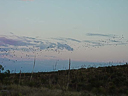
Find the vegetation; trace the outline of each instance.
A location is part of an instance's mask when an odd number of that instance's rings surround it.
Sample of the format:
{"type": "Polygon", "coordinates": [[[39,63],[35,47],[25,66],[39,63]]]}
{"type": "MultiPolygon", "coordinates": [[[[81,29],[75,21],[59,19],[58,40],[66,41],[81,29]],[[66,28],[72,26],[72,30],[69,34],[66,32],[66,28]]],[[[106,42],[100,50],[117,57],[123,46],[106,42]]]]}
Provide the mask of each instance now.
{"type": "Polygon", "coordinates": [[[68,70],[61,70],[54,72],[43,72],[33,73],[32,77],[31,79],[31,73],[18,73],[10,74],[10,72],[8,69],[6,72],[2,73],[0,73],[0,96],[42,96],[43,93],[43,96],[127,96],[128,94],[128,64],[126,63],[127,64],[123,65],[104,67],[95,68],[93,67],[85,69],[87,68],[85,68],[68,70]]]}

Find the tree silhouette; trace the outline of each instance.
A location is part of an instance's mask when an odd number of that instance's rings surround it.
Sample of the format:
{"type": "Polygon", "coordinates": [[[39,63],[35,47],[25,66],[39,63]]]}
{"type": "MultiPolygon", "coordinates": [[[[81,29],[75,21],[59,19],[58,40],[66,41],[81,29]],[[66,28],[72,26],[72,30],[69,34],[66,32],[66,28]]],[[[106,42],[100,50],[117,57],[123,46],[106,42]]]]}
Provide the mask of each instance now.
{"type": "Polygon", "coordinates": [[[0,67],[0,74],[2,70],[3,72],[4,68],[1,64],[0,67]]]}

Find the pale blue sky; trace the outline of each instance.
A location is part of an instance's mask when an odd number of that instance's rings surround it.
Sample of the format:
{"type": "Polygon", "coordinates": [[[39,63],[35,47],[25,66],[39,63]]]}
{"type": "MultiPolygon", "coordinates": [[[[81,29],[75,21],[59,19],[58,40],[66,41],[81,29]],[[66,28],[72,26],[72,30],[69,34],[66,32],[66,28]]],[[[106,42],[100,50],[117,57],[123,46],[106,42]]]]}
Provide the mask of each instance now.
{"type": "MultiPolygon", "coordinates": [[[[44,52],[43,58],[50,59],[58,59],[67,60],[68,58],[72,58],[72,60],[81,61],[105,62],[110,61],[127,61],[128,53],[127,48],[128,50],[128,38],[127,40],[128,34],[128,0],[0,0],[0,40],[1,40],[0,44],[1,48],[6,45],[6,48],[11,46],[12,47],[18,46],[19,49],[24,44],[28,46],[34,45],[40,49],[43,50],[50,46],[50,48],[54,48],[56,52],[63,53],[59,56],[58,53],[51,52],[44,52]],[[21,46],[18,44],[11,43],[14,42],[20,42],[21,46]]],[[[21,53],[17,52],[16,54],[18,55],[21,53]]],[[[31,52],[27,54],[32,54],[31,52]]],[[[41,55],[40,57],[39,59],[41,59],[41,55]]]]}
{"type": "Polygon", "coordinates": [[[26,1],[18,0],[0,0],[0,5],[1,3],[0,10],[0,31],[3,33],[8,32],[12,32],[17,35],[30,36],[34,37],[38,36],[45,37],[72,37],[82,39],[85,37],[82,35],[86,35],[86,33],[95,33],[110,34],[123,35],[128,36],[128,32],[127,34],[128,29],[127,24],[128,26],[128,1],[126,0],[35,0],[31,1],[27,0],[26,1]]]}

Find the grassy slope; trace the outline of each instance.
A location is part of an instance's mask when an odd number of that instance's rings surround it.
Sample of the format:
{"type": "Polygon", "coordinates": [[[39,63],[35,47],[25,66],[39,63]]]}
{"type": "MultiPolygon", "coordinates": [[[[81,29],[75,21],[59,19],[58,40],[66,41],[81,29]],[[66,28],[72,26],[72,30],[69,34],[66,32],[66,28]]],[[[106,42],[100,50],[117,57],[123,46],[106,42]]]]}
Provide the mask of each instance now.
{"type": "MultiPolygon", "coordinates": [[[[68,70],[61,70],[57,72],[46,72],[34,73],[31,81],[30,83],[30,79],[31,73],[22,73],[20,78],[20,74],[10,74],[10,77],[9,75],[4,78],[3,82],[1,82],[1,86],[5,85],[9,86],[5,89],[10,91],[8,96],[86,96],[89,94],[91,95],[89,96],[94,96],[91,94],[97,94],[98,96],[101,94],[107,95],[112,94],[110,95],[120,96],[123,94],[128,95],[128,66],[127,64],[125,65],[108,67],[90,68],[87,69],[83,68],[76,70],[71,70],[70,73],[70,79],[68,79],[68,70]],[[67,83],[69,83],[69,87],[67,92],[67,83]]],[[[2,90],[5,88],[1,88],[0,90],[2,90]]],[[[3,92],[0,93],[3,94],[3,92]]]]}

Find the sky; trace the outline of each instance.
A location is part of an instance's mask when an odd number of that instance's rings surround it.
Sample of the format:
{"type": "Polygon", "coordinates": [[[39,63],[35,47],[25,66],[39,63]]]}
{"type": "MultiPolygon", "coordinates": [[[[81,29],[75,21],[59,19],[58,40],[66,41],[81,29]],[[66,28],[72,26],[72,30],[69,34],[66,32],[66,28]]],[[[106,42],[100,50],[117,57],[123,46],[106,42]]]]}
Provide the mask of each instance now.
{"type": "Polygon", "coordinates": [[[54,65],[58,61],[68,60],[70,58],[74,62],[123,62],[123,63],[128,61],[127,57],[128,57],[128,25],[128,0],[0,0],[0,57],[1,61],[0,63],[4,65],[8,61],[13,62],[7,64],[11,64],[17,61],[21,62],[33,61],[35,57],[37,61],[49,61],[54,62],[54,65]]]}

